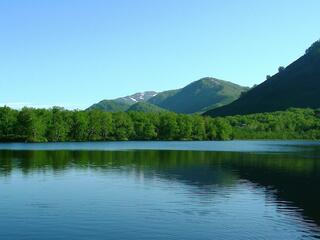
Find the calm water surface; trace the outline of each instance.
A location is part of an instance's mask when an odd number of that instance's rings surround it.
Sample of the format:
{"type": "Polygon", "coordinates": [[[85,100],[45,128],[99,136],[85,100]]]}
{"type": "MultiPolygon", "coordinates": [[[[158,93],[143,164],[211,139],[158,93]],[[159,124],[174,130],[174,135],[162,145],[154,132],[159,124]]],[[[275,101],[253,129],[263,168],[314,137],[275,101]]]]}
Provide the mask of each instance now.
{"type": "Polygon", "coordinates": [[[235,141],[233,142],[135,142],[93,143],[19,144],[0,144],[0,239],[135,239],[181,239],[185,240],[210,239],[320,239],[320,143],[299,141],[235,141]]]}

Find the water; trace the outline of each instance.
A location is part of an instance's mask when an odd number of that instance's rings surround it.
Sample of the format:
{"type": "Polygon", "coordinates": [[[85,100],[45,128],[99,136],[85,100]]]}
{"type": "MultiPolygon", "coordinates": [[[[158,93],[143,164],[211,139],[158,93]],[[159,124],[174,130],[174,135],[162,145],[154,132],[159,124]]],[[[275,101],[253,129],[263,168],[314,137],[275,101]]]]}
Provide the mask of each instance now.
{"type": "Polygon", "coordinates": [[[143,239],[182,239],[186,240],[209,239],[320,239],[320,142],[284,141],[236,141],[234,142],[138,142],[98,143],[21,144],[0,144],[0,239],[143,239]]]}

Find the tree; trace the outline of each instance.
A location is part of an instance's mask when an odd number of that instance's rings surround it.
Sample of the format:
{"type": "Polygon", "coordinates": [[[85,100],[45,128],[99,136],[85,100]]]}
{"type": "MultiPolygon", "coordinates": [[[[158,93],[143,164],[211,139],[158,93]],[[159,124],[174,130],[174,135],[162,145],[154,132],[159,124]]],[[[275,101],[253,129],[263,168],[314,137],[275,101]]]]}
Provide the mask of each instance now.
{"type": "Polygon", "coordinates": [[[278,72],[280,73],[284,71],[285,69],[285,67],[281,66],[278,68],[278,72]]]}
{"type": "Polygon", "coordinates": [[[193,140],[204,140],[206,136],[205,125],[205,123],[203,117],[199,116],[194,116],[193,119],[192,137],[193,140]]]}
{"type": "Polygon", "coordinates": [[[231,138],[232,133],[232,129],[231,125],[224,119],[222,118],[218,118],[216,119],[215,120],[215,124],[217,128],[217,136],[216,134],[217,140],[230,140],[231,138]]]}
{"type": "Polygon", "coordinates": [[[156,129],[152,122],[150,121],[151,120],[147,121],[144,127],[144,140],[150,140],[155,139],[157,138],[157,134],[156,129]]]}
{"type": "Polygon", "coordinates": [[[306,50],[306,54],[320,54],[320,40],[319,40],[315,42],[306,50]]]}
{"type": "Polygon", "coordinates": [[[88,140],[93,141],[101,140],[101,114],[102,116],[101,111],[93,110],[92,110],[88,112],[88,140]]]}
{"type": "Polygon", "coordinates": [[[192,117],[187,115],[179,115],[177,118],[177,123],[179,131],[179,139],[182,140],[190,140],[192,139],[193,127],[192,117]]]}
{"type": "Polygon", "coordinates": [[[5,106],[0,108],[0,136],[4,136],[13,135],[14,131],[14,127],[16,123],[17,119],[17,111],[13,110],[8,107],[5,106]]]}
{"type": "Polygon", "coordinates": [[[100,123],[101,124],[100,135],[102,140],[107,140],[111,139],[112,134],[113,132],[112,115],[111,113],[107,112],[101,112],[100,123]]]}
{"type": "Polygon", "coordinates": [[[69,138],[70,140],[79,141],[83,141],[87,140],[88,125],[88,121],[86,112],[80,111],[74,111],[72,114],[71,118],[71,122],[69,134],[69,138]]]}
{"type": "Polygon", "coordinates": [[[53,107],[51,110],[50,114],[51,116],[48,123],[47,134],[48,141],[49,140],[54,142],[61,141],[66,141],[69,134],[71,122],[71,116],[70,118],[68,117],[69,113],[62,108],[57,107],[53,107]]]}
{"type": "Polygon", "coordinates": [[[320,139],[320,111],[312,109],[299,109],[291,108],[285,111],[269,113],[263,113],[240,116],[218,117],[220,118],[203,117],[199,115],[191,115],[177,114],[169,112],[161,113],[150,113],[134,112],[126,113],[122,112],[116,113],[109,113],[97,111],[69,111],[59,108],[47,109],[42,109],[24,108],[19,111],[11,109],[3,106],[0,110],[0,141],[6,141],[51,142],[55,141],[120,140],[151,140],[155,139],[164,140],[207,140],[252,139],[320,139]]]}
{"type": "Polygon", "coordinates": [[[133,122],[134,128],[133,138],[137,140],[149,140],[154,139],[157,135],[156,130],[155,132],[155,127],[151,121],[149,115],[145,113],[141,112],[130,112],[129,114],[133,122]]]}
{"type": "Polygon", "coordinates": [[[179,130],[176,118],[176,114],[174,113],[163,113],[160,115],[159,130],[159,138],[162,140],[175,140],[179,132],[179,130]]]}
{"type": "Polygon", "coordinates": [[[213,118],[207,117],[205,119],[205,124],[206,136],[208,140],[216,140],[217,138],[217,131],[218,131],[216,126],[215,121],[213,118]]]}
{"type": "Polygon", "coordinates": [[[45,126],[37,116],[35,110],[31,108],[23,108],[19,113],[17,117],[16,130],[17,133],[26,141],[31,142],[46,141],[44,137],[45,130],[45,126]]]}
{"type": "Polygon", "coordinates": [[[114,113],[112,118],[115,131],[113,132],[113,136],[115,140],[130,140],[133,133],[133,129],[134,130],[132,121],[127,113],[119,112],[118,113],[114,113]]]}

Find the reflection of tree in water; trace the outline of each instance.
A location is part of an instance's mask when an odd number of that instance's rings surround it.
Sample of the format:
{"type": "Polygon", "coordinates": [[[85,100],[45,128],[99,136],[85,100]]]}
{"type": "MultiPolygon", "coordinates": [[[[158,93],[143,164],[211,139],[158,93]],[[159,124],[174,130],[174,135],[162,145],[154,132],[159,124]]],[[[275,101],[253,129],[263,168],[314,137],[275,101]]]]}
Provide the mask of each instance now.
{"type": "Polygon", "coordinates": [[[156,174],[170,180],[178,180],[199,186],[204,185],[211,185],[217,183],[230,182],[230,180],[224,178],[236,178],[233,176],[226,176],[226,171],[219,170],[216,166],[210,168],[212,156],[207,152],[175,151],[83,151],[0,151],[0,173],[3,175],[9,175],[12,170],[21,170],[25,175],[37,171],[54,171],[61,172],[70,169],[87,169],[101,171],[111,169],[116,169],[119,171],[136,171],[138,175],[141,171],[147,177],[156,174]]]}
{"type": "Polygon", "coordinates": [[[288,156],[281,155],[270,158],[269,160],[262,156],[256,156],[254,160],[250,159],[235,160],[232,165],[238,172],[241,178],[249,180],[267,188],[276,198],[280,211],[288,209],[293,207],[301,209],[303,215],[307,218],[311,218],[320,224],[320,190],[319,186],[320,178],[320,159],[295,159],[294,156],[286,155],[288,156]]]}
{"type": "Polygon", "coordinates": [[[308,158],[304,158],[305,153],[285,154],[258,154],[215,152],[169,151],[0,151],[0,172],[2,176],[10,175],[13,170],[23,172],[27,177],[29,173],[52,171],[59,173],[73,169],[80,169],[101,172],[107,174],[109,170],[132,173],[147,179],[157,176],[170,181],[175,181],[196,187],[203,193],[211,193],[210,189],[219,186],[229,186],[235,184],[237,179],[244,179],[268,188],[278,200],[278,206],[284,204],[289,207],[288,202],[303,210],[304,216],[314,219],[320,225],[320,189],[317,185],[320,181],[320,161],[313,156],[318,156],[317,152],[308,152],[308,158]]]}

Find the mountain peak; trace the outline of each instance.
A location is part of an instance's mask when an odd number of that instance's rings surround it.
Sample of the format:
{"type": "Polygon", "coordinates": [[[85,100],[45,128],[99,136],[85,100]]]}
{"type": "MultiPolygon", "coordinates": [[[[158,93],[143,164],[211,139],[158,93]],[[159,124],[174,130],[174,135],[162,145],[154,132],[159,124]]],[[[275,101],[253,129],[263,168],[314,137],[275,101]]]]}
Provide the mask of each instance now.
{"type": "Polygon", "coordinates": [[[240,86],[236,84],[231,82],[215,78],[211,77],[204,77],[188,85],[188,86],[192,85],[196,85],[215,86],[227,85],[232,86],[240,86]]]}
{"type": "Polygon", "coordinates": [[[209,77],[205,77],[203,78],[202,78],[192,83],[218,83],[218,84],[222,82],[223,81],[215,78],[209,77]]]}

